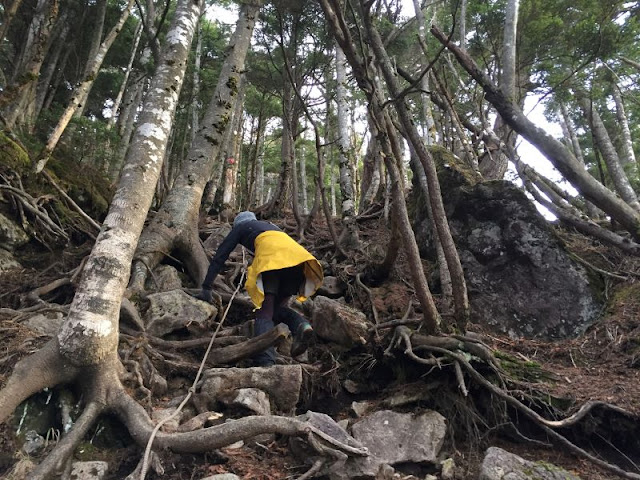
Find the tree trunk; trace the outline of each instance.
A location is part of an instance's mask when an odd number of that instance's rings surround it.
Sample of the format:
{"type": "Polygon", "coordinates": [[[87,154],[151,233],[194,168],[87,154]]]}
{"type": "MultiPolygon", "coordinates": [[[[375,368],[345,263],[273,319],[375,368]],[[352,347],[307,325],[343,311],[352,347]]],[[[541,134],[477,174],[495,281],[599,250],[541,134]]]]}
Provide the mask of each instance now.
{"type": "Polygon", "coordinates": [[[292,92],[293,88],[289,80],[285,80],[283,91],[283,100],[281,154],[281,165],[279,179],[267,210],[267,215],[278,215],[289,203],[291,199],[290,187],[294,149],[293,145],[294,141],[293,137],[294,107],[295,98],[292,92]]]}
{"type": "Polygon", "coordinates": [[[108,172],[108,176],[112,181],[116,181],[124,163],[136,122],[136,114],[139,106],[142,102],[145,94],[145,81],[142,79],[129,87],[125,95],[124,108],[121,109],[118,119],[120,136],[120,140],[114,160],[108,172]]]}
{"type": "Polygon", "coordinates": [[[0,27],[0,43],[4,42],[5,37],[7,34],[12,21],[16,13],[22,2],[22,0],[8,0],[9,4],[7,7],[5,1],[5,7],[3,19],[2,24],[0,27]]]}
{"type": "Polygon", "coordinates": [[[125,92],[129,85],[129,81],[133,68],[133,63],[137,54],[140,40],[142,36],[142,23],[140,22],[136,28],[134,36],[134,42],[132,47],[131,54],[120,89],[119,90],[111,110],[111,114],[107,123],[107,129],[111,129],[115,125],[125,92]]]}
{"type": "Polygon", "coordinates": [[[35,104],[33,114],[33,123],[38,118],[44,106],[48,94],[53,94],[52,89],[54,75],[57,69],[61,69],[64,57],[62,53],[65,48],[68,48],[67,39],[71,26],[69,20],[67,10],[58,18],[58,23],[60,27],[53,43],[53,50],[48,54],[47,63],[37,85],[35,104]]]}
{"type": "Polygon", "coordinates": [[[388,136],[394,134],[394,130],[388,131],[392,121],[387,119],[382,109],[383,102],[380,91],[370,81],[378,75],[368,69],[368,65],[363,62],[356,51],[346,22],[342,14],[339,0],[319,0],[330,29],[337,42],[343,50],[351,66],[354,75],[359,86],[366,96],[379,134],[378,139],[382,149],[387,170],[391,178],[391,186],[393,194],[393,205],[400,233],[408,259],[416,293],[423,310],[425,330],[434,333],[439,329],[440,317],[429,291],[418,249],[407,213],[402,181],[391,146],[391,140],[388,136]]]}
{"type": "Polygon", "coordinates": [[[346,61],[345,56],[340,46],[336,44],[336,93],[337,115],[337,141],[339,160],[339,175],[342,201],[341,212],[344,230],[341,235],[341,241],[343,248],[355,248],[359,242],[358,228],[355,217],[356,212],[350,165],[350,148],[348,122],[348,108],[346,94],[346,61]]]}
{"type": "Polygon", "coordinates": [[[199,118],[201,105],[199,97],[200,93],[200,75],[202,48],[202,37],[203,35],[201,22],[200,24],[195,51],[193,78],[192,98],[190,107],[191,109],[191,134],[190,139],[192,144],[199,128],[199,118]]]}
{"type": "Polygon", "coordinates": [[[235,32],[230,41],[230,48],[223,64],[215,91],[204,115],[197,135],[188,152],[186,161],[171,190],[159,210],[141,236],[136,254],[130,285],[132,291],[143,290],[148,271],[156,267],[166,254],[175,249],[178,257],[183,259],[188,272],[198,285],[203,281],[208,265],[208,259],[200,243],[197,230],[199,210],[204,190],[230,121],[237,97],[241,74],[244,70],[245,59],[260,5],[242,4],[235,32]]]}
{"type": "Polygon", "coordinates": [[[500,86],[505,96],[515,102],[517,102],[519,96],[516,91],[516,46],[519,0],[508,0],[506,8],[503,38],[502,73],[500,82],[500,86]]]}
{"type": "Polygon", "coordinates": [[[58,0],[40,0],[29,28],[28,35],[24,49],[24,55],[17,65],[11,84],[0,93],[0,109],[3,113],[3,117],[6,127],[10,129],[23,125],[34,115],[37,82],[45,57],[49,38],[58,14],[58,0]]]}
{"type": "Polygon", "coordinates": [[[307,172],[306,174],[306,150],[305,145],[303,142],[300,149],[299,161],[300,183],[300,188],[301,212],[304,216],[309,212],[308,197],[307,172]]]}
{"type": "MultiPolygon", "coordinates": [[[[94,81],[100,67],[94,70],[94,59],[100,55],[101,46],[107,7],[107,0],[96,0],[96,10],[94,15],[95,21],[92,29],[92,36],[88,54],[84,70],[82,76],[82,81],[89,77],[93,77],[94,81]]],[[[86,102],[88,98],[90,87],[78,93],[77,100],[78,104],[77,108],[73,114],[73,117],[77,118],[82,116],[86,107],[86,102]]],[[[127,17],[131,6],[125,9],[127,17]]],[[[123,21],[120,28],[124,25],[123,21]]]]}
{"type": "Polygon", "coordinates": [[[448,41],[447,36],[435,27],[431,27],[431,33],[455,55],[458,61],[479,84],[484,90],[487,100],[493,105],[503,118],[508,121],[510,126],[540,150],[563,175],[570,182],[587,198],[627,229],[635,239],[640,238],[640,216],[637,211],[623,201],[590,175],[567,148],[561,143],[533,124],[514,103],[507,100],[502,93],[466,52],[448,41]]]}
{"type": "Polygon", "coordinates": [[[35,391],[34,384],[40,388],[78,379],[89,394],[85,397],[90,401],[110,388],[122,389],[117,376],[118,323],[121,300],[127,284],[132,257],[150,205],[161,166],[161,153],[165,148],[186,67],[186,61],[197,17],[203,6],[190,0],[180,0],[178,4],[174,21],[167,35],[168,42],[153,80],[151,91],[141,115],[141,126],[137,131],[127,158],[126,174],[122,176],[100,233],[86,263],[66,320],[53,340],[43,350],[23,360],[7,382],[7,387],[0,392],[0,417],[4,419],[10,408],[4,406],[18,403],[35,391]],[[30,372],[29,384],[18,390],[9,387],[26,372],[30,372]]]}
{"type": "Polygon", "coordinates": [[[623,166],[629,166],[635,170],[637,170],[636,159],[633,147],[633,143],[628,120],[626,113],[622,96],[619,85],[612,82],[612,93],[616,106],[616,116],[622,135],[622,148],[623,154],[621,158],[623,166]]]}
{"type": "Polygon", "coordinates": [[[600,151],[607,166],[607,171],[612,181],[616,191],[625,202],[640,213],[640,203],[634,190],[622,166],[620,159],[603,122],[599,114],[587,97],[583,96],[580,99],[585,115],[589,120],[592,127],[593,134],[597,142],[597,146],[600,151]]]}
{"type": "Polygon", "coordinates": [[[129,15],[134,0],[129,0],[121,16],[116,24],[105,38],[98,50],[95,57],[91,58],[82,81],[75,87],[72,97],[67,107],[60,118],[56,126],[48,137],[47,143],[41,152],[34,166],[35,172],[38,173],[43,170],[57,144],[75,112],[83,105],[95,80],[104,59],[106,55],[129,15]]]}

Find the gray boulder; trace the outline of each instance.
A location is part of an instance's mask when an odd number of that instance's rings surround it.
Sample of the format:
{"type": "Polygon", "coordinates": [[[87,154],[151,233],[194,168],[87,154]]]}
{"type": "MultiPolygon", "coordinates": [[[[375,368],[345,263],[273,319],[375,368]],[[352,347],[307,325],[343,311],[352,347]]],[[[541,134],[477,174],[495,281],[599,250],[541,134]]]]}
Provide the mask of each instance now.
{"type": "Polygon", "coordinates": [[[20,269],[22,268],[21,264],[17,261],[11,252],[3,248],[0,248],[0,272],[2,272],[16,269],[20,269]]]}
{"type": "Polygon", "coordinates": [[[152,335],[160,337],[178,329],[195,326],[203,330],[209,327],[212,320],[216,317],[218,310],[215,306],[190,296],[181,290],[174,290],[170,291],[152,294],[147,297],[150,303],[146,316],[147,332],[152,335]]]}
{"type": "Polygon", "coordinates": [[[316,296],[313,303],[312,322],[316,334],[319,338],[345,346],[350,347],[366,344],[368,335],[368,331],[369,325],[364,314],[337,301],[321,296],[316,296]]]}
{"type": "MultiPolygon", "coordinates": [[[[487,326],[495,331],[515,337],[555,339],[573,337],[584,331],[597,317],[600,306],[590,285],[584,268],[570,257],[552,227],[520,189],[508,181],[494,181],[480,182],[461,167],[454,156],[441,154],[433,157],[439,160],[438,172],[443,194],[443,199],[452,234],[459,252],[467,283],[473,322],[487,326]]],[[[416,209],[415,226],[417,239],[423,256],[435,261],[435,248],[423,198],[419,194],[415,196],[416,209]]]]}
{"type": "Polygon", "coordinates": [[[534,462],[528,461],[516,455],[496,447],[490,447],[487,451],[481,467],[479,480],[580,480],[580,477],[554,465],[544,462],[534,462]]]}
{"type": "Polygon", "coordinates": [[[25,244],[29,241],[29,237],[21,227],[3,214],[0,212],[0,248],[2,248],[11,251],[25,244]]]}
{"type": "MultiPolygon", "coordinates": [[[[428,411],[419,415],[382,410],[374,413],[355,423],[352,427],[352,437],[369,450],[369,457],[350,457],[346,462],[344,468],[345,478],[360,477],[374,477],[379,470],[381,465],[386,464],[391,466],[403,463],[436,463],[438,455],[442,447],[446,432],[446,421],[444,417],[435,411],[428,411]]],[[[342,478],[337,475],[333,478],[342,478]]]]}

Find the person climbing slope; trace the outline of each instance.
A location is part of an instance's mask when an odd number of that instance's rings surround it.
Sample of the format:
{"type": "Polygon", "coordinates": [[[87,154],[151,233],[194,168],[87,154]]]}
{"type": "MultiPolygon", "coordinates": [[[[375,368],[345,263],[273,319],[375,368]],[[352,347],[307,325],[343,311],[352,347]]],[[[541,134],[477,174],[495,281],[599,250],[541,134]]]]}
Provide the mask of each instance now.
{"type": "MultiPolygon", "coordinates": [[[[306,350],[313,335],[313,330],[309,322],[287,305],[292,296],[296,295],[299,301],[303,302],[323,284],[323,270],[314,256],[278,227],[268,222],[257,220],[255,214],[249,211],[242,211],[235,217],[232,230],[224,239],[211,260],[207,273],[197,298],[211,302],[213,282],[231,253],[239,243],[254,253],[254,259],[248,270],[245,287],[257,310],[254,333],[256,337],[273,329],[274,323],[285,323],[293,334],[292,357],[300,355],[306,350]]],[[[254,356],[254,365],[259,366],[274,366],[276,356],[274,346],[254,356]]]]}

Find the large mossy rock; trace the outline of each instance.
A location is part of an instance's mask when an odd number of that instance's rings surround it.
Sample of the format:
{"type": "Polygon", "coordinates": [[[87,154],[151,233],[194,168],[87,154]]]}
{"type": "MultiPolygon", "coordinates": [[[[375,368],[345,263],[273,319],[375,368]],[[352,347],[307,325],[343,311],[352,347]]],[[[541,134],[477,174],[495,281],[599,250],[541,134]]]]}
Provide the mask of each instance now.
{"type": "MultiPolygon", "coordinates": [[[[600,308],[583,267],[571,258],[550,225],[521,190],[509,181],[481,181],[459,166],[461,160],[440,151],[434,157],[437,161],[446,213],[465,273],[471,306],[471,321],[514,337],[566,338],[578,335],[596,318],[600,308]]],[[[422,255],[435,261],[433,237],[422,198],[418,194],[414,205],[416,234],[422,255]]]]}

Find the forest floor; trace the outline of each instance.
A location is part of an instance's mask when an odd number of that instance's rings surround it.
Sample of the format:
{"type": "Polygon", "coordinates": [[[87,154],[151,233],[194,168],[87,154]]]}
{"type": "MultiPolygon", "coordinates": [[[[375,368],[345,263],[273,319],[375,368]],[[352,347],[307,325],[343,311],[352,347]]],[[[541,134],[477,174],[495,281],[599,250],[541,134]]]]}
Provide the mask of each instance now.
{"type": "MultiPolygon", "coordinates": [[[[570,401],[576,408],[588,400],[600,400],[640,416],[640,261],[626,257],[574,234],[566,234],[562,235],[571,252],[590,264],[602,288],[606,306],[600,319],[578,338],[552,342],[530,339],[514,339],[486,331],[479,325],[471,325],[469,329],[481,334],[489,346],[538,367],[541,374],[535,385],[536,390],[544,390],[551,397],[570,401]]],[[[166,480],[198,479],[218,473],[231,472],[246,480],[281,480],[299,477],[307,469],[290,453],[286,439],[278,438],[266,444],[257,444],[250,448],[224,448],[220,452],[202,455],[163,455],[166,480]]],[[[558,446],[517,442],[488,428],[475,438],[465,438],[463,433],[445,445],[445,452],[455,460],[458,480],[476,480],[485,447],[497,445],[532,461],[544,460],[576,473],[584,480],[621,479],[584,458],[579,458],[558,446]]],[[[25,294],[71,270],[89,250],[90,244],[60,252],[40,251],[37,247],[20,259],[26,269],[0,276],[0,306],[16,310],[25,294]]],[[[36,336],[21,323],[28,315],[17,317],[0,308],[0,383],[4,383],[17,361],[43,345],[49,339],[36,336]]],[[[349,418],[351,401],[366,399],[375,403],[384,399],[390,390],[400,391],[406,386],[397,381],[390,381],[381,389],[354,398],[327,384],[309,386],[299,413],[309,408],[329,413],[335,418],[349,418]]],[[[385,319],[401,317],[412,294],[409,270],[401,255],[391,281],[372,290],[378,314],[385,319]]],[[[134,469],[141,455],[140,449],[131,444],[117,448],[102,446],[77,455],[85,459],[108,459],[113,472],[106,478],[122,478],[134,469]]],[[[23,454],[19,453],[20,442],[15,436],[15,423],[8,422],[0,427],[0,476],[23,454]]],[[[364,254],[370,257],[383,256],[386,239],[376,220],[361,224],[364,254]]],[[[616,456],[608,436],[600,434],[596,424],[607,423],[603,418],[592,420],[582,446],[600,452],[610,459],[616,456]]],[[[310,352],[311,369],[326,374],[331,366],[324,361],[331,346],[318,344],[310,352]]],[[[342,381],[355,370],[354,366],[358,361],[361,375],[367,354],[361,351],[354,353],[360,360],[345,361],[339,376],[342,381]]],[[[314,235],[314,243],[321,250],[330,243],[330,236],[319,224],[314,235]]],[[[73,295],[71,288],[58,290],[55,298],[47,298],[48,302],[68,303],[73,295]]],[[[347,276],[357,272],[357,258],[334,267],[347,276]]],[[[384,336],[372,358],[377,358],[390,339],[384,336]]],[[[353,304],[361,303],[367,313],[366,300],[354,295],[353,304]]],[[[150,472],[147,479],[161,478],[150,472]]],[[[376,370],[371,359],[370,371],[376,370]]],[[[416,388],[411,383],[406,388],[416,388]]],[[[612,425],[611,435],[616,435],[612,425]]]]}

